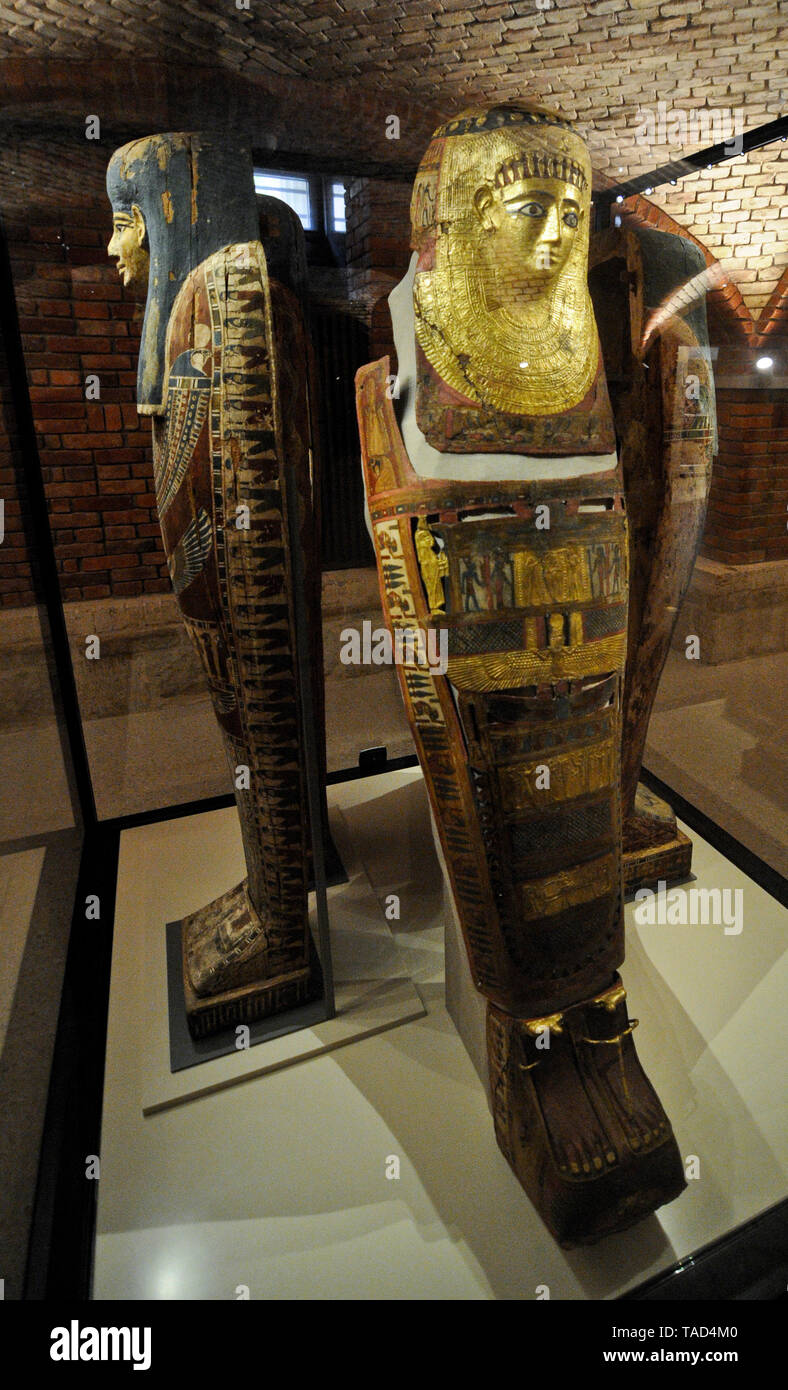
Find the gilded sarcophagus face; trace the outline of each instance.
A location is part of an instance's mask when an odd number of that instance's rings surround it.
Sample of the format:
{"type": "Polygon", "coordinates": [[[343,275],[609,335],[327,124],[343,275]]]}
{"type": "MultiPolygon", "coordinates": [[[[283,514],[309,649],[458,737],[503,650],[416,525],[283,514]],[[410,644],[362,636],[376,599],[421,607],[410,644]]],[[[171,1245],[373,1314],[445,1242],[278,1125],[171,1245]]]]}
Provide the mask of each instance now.
{"type": "Polygon", "coordinates": [[[595,322],[587,284],[591,171],[585,145],[569,124],[548,112],[514,106],[470,111],[437,131],[418,170],[411,207],[413,243],[419,254],[414,290],[415,324],[418,347],[417,416],[421,430],[434,447],[452,452],[497,451],[534,453],[609,452],[614,442],[595,322]]]}

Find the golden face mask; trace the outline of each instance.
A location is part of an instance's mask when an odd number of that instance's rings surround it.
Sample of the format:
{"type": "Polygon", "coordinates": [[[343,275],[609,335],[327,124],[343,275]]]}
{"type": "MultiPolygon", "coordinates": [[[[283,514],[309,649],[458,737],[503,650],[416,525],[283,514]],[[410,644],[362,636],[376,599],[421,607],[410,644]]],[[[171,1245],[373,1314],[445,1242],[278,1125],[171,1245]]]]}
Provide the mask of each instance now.
{"type": "Polygon", "coordinates": [[[427,361],[448,387],[484,408],[521,416],[547,416],[571,409],[584,399],[595,381],[599,363],[596,327],[587,282],[591,170],[586,148],[579,136],[560,117],[532,108],[509,105],[469,111],[437,130],[417,175],[411,207],[414,246],[420,251],[414,289],[416,336],[427,361]]]}

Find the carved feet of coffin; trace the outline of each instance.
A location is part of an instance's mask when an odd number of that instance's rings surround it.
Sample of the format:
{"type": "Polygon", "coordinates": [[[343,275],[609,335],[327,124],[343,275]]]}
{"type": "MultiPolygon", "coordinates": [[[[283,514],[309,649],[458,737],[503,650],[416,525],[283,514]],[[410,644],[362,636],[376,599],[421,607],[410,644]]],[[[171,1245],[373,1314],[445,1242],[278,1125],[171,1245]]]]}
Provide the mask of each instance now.
{"type": "Polygon", "coordinates": [[[691,872],[692,842],[677,826],[675,814],[669,804],[639,782],[633,812],[623,820],[623,870],[624,892],[629,894],[642,887],[656,887],[660,879],[667,882],[687,878],[691,872]]]}
{"type": "Polygon", "coordinates": [[[246,880],[181,921],[184,990],[188,1024],[193,1037],[202,1037],[241,1022],[248,1023],[305,1003],[319,995],[321,988],[319,966],[305,924],[289,932],[274,932],[258,913],[250,899],[246,880]]]}
{"type": "Polygon", "coordinates": [[[681,1161],[670,1123],[638,1059],[632,1039],[633,1021],[628,1019],[623,987],[618,976],[612,987],[600,996],[542,1020],[519,1020],[488,1004],[487,1036],[496,1136],[504,1155],[552,1234],[565,1248],[591,1243],[630,1226],[680,1194],[686,1184],[681,1161]]]}

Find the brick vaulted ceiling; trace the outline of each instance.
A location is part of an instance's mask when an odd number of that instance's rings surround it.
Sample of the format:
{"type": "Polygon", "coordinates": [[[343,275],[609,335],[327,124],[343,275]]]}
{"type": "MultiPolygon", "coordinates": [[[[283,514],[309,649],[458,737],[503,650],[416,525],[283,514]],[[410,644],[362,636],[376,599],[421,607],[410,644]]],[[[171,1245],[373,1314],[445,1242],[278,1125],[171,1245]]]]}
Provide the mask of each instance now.
{"type": "MultiPolygon", "coordinates": [[[[382,158],[409,176],[434,121],[454,114],[471,101],[518,96],[541,100],[575,121],[589,144],[600,183],[631,177],[781,116],[788,108],[788,0],[588,0],[513,0],[509,3],[445,0],[250,0],[246,9],[226,0],[0,0],[0,56],[13,74],[13,116],[25,118],[23,60],[43,60],[62,75],[72,69],[88,101],[91,67],[114,62],[120,85],[128,62],[159,64],[183,77],[191,66],[221,68],[226,83],[235,77],[245,91],[269,89],[294,113],[271,137],[271,145],[286,151],[289,129],[297,150],[308,142],[328,154],[333,134],[337,162],[352,154],[382,158]],[[384,114],[400,115],[402,139],[385,143],[384,114]]],[[[704,186],[702,177],[655,191],[653,199],[727,264],[755,318],[788,264],[788,144],[781,143],[738,159],[704,186]],[[694,184],[702,197],[688,196],[694,184]]],[[[139,126],[146,105],[136,90],[134,104],[139,126]]]]}
{"type": "MultiPolygon", "coordinates": [[[[785,58],[788,6],[780,0],[593,0],[584,4],[569,0],[521,0],[504,3],[452,0],[250,0],[248,10],[229,0],[0,0],[0,55],[83,59],[105,52],[191,64],[217,64],[250,78],[277,76],[334,83],[386,94],[396,112],[396,97],[414,98],[448,114],[478,97],[528,95],[558,106],[569,119],[577,119],[591,143],[597,167],[614,175],[619,166],[641,172],[679,153],[669,130],[646,143],[637,143],[638,110],[715,108],[730,109],[752,127],[782,113],[788,103],[788,69],[785,58]]],[[[697,147],[688,128],[685,152],[697,147]]]]}

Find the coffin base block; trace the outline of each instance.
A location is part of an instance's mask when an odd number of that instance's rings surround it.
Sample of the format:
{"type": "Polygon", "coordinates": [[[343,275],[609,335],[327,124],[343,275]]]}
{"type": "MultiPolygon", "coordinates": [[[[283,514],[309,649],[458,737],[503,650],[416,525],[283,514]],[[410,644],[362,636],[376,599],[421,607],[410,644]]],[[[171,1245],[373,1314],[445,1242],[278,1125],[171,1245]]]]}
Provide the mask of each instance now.
{"type": "Polygon", "coordinates": [[[638,784],[634,814],[625,820],[623,830],[623,886],[625,895],[631,895],[644,886],[655,889],[660,881],[668,882],[686,879],[691,874],[692,854],[692,840],[677,827],[675,814],[669,804],[650,791],[642,784],[638,784]]]}
{"type": "Polygon", "coordinates": [[[196,1040],[240,1024],[250,1024],[260,1019],[290,1010],[319,998],[322,993],[323,984],[319,961],[314,946],[310,943],[310,964],[274,976],[266,980],[251,982],[207,996],[198,996],[191,985],[186,956],[187,934],[185,921],[181,926],[184,999],[188,1026],[191,1036],[196,1040]]]}

